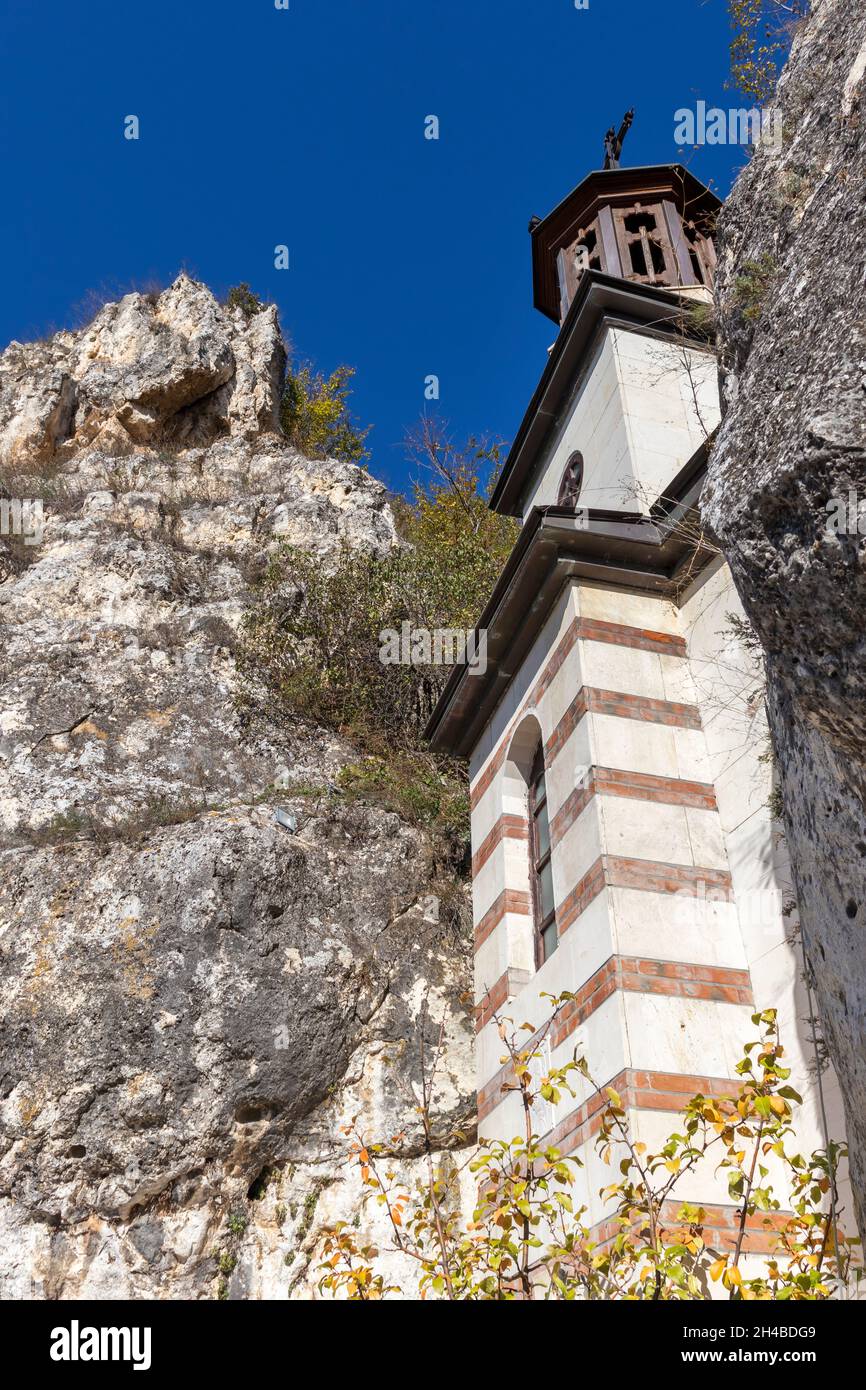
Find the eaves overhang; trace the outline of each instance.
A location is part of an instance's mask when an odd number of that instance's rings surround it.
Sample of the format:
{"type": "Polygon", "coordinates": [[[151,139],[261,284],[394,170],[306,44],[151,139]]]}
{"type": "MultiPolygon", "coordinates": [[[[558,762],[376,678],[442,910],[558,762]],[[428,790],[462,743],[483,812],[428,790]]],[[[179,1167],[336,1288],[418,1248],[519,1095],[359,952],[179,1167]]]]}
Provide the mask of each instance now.
{"type": "Polygon", "coordinates": [[[464,758],[470,755],[508,687],[537,638],[565,583],[575,579],[594,581],[611,588],[649,592],[675,602],[717,553],[714,545],[701,543],[697,504],[705,474],[707,446],[703,446],[678,476],[678,492],[656,506],[649,517],[634,513],[587,509],[578,514],[567,508],[533,509],[476,628],[487,632],[486,670],[480,674],[463,665],[455,667],[424,731],[433,749],[464,758]]]}
{"type": "Polygon", "coordinates": [[[523,492],[572,392],[586,353],[602,321],[665,336],[672,336],[697,347],[710,350],[707,339],[689,326],[686,304],[679,293],[627,281],[596,271],[586,271],[546,364],[545,369],[520,426],[490,500],[493,511],[520,517],[523,492]]]}

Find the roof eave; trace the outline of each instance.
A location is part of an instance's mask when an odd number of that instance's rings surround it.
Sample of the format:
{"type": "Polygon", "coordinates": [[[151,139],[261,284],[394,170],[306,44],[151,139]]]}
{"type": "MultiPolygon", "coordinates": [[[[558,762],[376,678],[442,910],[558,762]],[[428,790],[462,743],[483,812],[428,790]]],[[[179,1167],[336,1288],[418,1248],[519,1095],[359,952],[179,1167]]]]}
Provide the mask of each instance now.
{"type": "MultiPolygon", "coordinates": [[[[432,748],[462,757],[469,756],[516,671],[533,645],[564,584],[573,578],[603,583],[614,588],[650,592],[675,601],[717,552],[690,539],[682,526],[682,512],[677,509],[675,518],[654,520],[634,514],[587,509],[579,519],[572,510],[559,508],[534,509],[475,630],[487,630],[487,670],[480,675],[464,666],[455,667],[424,732],[432,748]]],[[[698,473],[688,478],[688,494],[694,493],[698,473]]]]}

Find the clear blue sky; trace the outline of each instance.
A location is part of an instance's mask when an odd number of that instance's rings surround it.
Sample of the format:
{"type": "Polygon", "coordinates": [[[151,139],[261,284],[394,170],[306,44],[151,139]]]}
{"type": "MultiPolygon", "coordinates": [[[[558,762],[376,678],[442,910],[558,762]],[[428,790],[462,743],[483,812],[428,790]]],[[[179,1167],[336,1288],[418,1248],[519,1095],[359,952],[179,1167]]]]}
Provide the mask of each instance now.
{"type": "MultiPolygon", "coordinates": [[[[4,190],[0,235],[4,273],[0,309],[0,345],[70,324],[88,292],[172,279],[182,265],[220,293],[241,280],[279,304],[284,329],[299,353],[327,371],[342,361],[357,367],[354,413],[373,426],[371,469],[397,487],[405,481],[402,438],[424,408],[424,378],[435,373],[441,380],[440,412],[458,435],[486,431],[511,439],[543,367],[554,327],[532,308],[528,218],[545,214],[602,158],[604,130],[634,104],[638,112],[623,157],[630,164],[675,161],[674,111],[701,98],[724,107],[741,104],[726,88],[728,32],[725,0],[594,0],[582,11],[570,0],[291,0],[288,12],[258,0],[1,0],[0,133],[4,190]],[[442,123],[439,142],[424,140],[424,119],[434,113],[442,123]],[[140,140],[123,139],[124,117],[140,118],[140,140]],[[274,269],[276,244],[290,249],[291,269],[274,269]]],[[[685,157],[694,172],[724,195],[744,155],[737,148],[705,147],[685,157]]]]}

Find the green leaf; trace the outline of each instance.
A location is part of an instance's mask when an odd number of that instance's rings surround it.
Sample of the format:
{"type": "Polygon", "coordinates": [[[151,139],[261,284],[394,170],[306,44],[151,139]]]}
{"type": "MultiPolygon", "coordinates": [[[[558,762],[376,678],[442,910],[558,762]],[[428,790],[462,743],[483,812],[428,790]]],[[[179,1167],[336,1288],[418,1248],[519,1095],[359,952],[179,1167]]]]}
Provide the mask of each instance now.
{"type": "Polygon", "coordinates": [[[791,1087],[786,1086],[779,1089],[778,1095],[787,1100],[791,1100],[802,1105],[802,1096],[795,1090],[791,1087]]]}
{"type": "Polygon", "coordinates": [[[743,1193],[745,1181],[745,1175],[740,1171],[729,1174],[728,1187],[729,1195],[733,1197],[740,1197],[743,1193]]]}

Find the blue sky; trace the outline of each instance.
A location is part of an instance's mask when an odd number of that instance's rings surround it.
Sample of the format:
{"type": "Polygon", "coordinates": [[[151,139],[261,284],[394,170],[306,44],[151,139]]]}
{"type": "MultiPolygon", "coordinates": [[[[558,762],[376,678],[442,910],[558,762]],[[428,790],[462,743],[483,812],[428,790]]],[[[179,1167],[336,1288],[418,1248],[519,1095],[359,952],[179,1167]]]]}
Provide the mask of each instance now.
{"type": "MultiPolygon", "coordinates": [[[[674,111],[704,98],[712,105],[741,105],[725,87],[729,40],[725,0],[591,0],[583,11],[570,0],[290,0],[289,10],[277,10],[273,0],[85,0],[0,0],[0,148],[5,176],[0,242],[5,273],[0,305],[0,345],[74,323],[89,293],[171,280],[182,266],[220,293],[241,280],[279,304],[284,329],[299,353],[327,371],[344,361],[358,368],[353,406],[360,421],[373,424],[371,469],[397,488],[407,482],[401,440],[423,410],[425,377],[441,378],[439,412],[457,436],[476,431],[512,438],[543,366],[555,328],[532,308],[528,218],[545,214],[602,159],[604,131],[633,104],[638,112],[623,155],[626,164],[675,161],[674,111]],[[440,140],[424,140],[424,121],[432,113],[440,120],[440,140]],[[140,140],[124,140],[124,117],[139,116],[140,140]],[[288,245],[290,269],[274,269],[274,247],[288,245]]],[[[725,195],[744,155],[724,145],[685,153],[692,171],[725,195]]]]}

